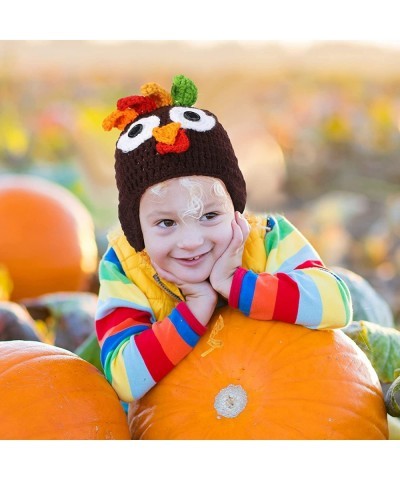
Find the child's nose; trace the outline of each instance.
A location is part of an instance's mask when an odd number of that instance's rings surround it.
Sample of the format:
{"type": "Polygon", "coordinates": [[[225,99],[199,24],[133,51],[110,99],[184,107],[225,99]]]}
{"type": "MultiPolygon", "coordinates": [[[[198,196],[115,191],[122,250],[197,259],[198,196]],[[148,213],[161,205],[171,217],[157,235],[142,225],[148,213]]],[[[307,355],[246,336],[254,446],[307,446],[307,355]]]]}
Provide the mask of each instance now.
{"type": "Polygon", "coordinates": [[[180,238],[177,243],[178,248],[190,250],[194,250],[199,247],[204,243],[204,238],[200,231],[192,226],[185,226],[181,232],[180,238]]]}

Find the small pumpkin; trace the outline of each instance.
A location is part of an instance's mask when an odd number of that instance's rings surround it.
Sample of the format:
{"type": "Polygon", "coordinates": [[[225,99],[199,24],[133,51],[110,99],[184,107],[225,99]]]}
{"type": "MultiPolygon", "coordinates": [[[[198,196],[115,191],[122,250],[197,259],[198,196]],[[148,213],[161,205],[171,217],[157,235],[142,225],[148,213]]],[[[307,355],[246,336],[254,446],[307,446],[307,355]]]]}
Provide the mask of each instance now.
{"type": "Polygon", "coordinates": [[[388,439],[388,428],[383,393],[376,373],[368,359],[358,346],[340,330],[313,330],[280,322],[263,322],[250,319],[227,306],[217,311],[209,326],[210,335],[204,335],[191,353],[141,399],[129,405],[128,420],[132,439],[268,439],[273,440],[316,439],[388,439]]]}
{"type": "Polygon", "coordinates": [[[55,440],[59,439],[66,440],[95,440],[130,439],[126,415],[115,392],[105,378],[96,368],[73,353],[58,347],[39,342],[31,341],[14,340],[0,342],[0,440],[7,440],[55,440]]]}
{"type": "Polygon", "coordinates": [[[98,252],[95,236],[93,219],[86,208],[69,190],[54,183],[35,176],[10,174],[0,177],[0,242],[1,262],[7,270],[13,283],[10,300],[15,301],[29,297],[34,297],[51,292],[66,291],[78,291],[87,289],[97,268],[98,252]]]}

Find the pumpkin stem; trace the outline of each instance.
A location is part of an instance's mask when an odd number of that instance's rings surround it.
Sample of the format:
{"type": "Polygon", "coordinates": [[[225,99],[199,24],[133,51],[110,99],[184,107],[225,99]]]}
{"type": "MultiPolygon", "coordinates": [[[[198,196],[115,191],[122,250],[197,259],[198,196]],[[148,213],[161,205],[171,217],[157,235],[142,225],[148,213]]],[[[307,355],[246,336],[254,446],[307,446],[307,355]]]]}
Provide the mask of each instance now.
{"type": "Polygon", "coordinates": [[[214,407],[219,415],[228,418],[235,418],[243,411],[247,404],[247,396],[246,392],[240,385],[236,385],[230,384],[229,386],[221,390],[220,391],[215,398],[214,407]]]}

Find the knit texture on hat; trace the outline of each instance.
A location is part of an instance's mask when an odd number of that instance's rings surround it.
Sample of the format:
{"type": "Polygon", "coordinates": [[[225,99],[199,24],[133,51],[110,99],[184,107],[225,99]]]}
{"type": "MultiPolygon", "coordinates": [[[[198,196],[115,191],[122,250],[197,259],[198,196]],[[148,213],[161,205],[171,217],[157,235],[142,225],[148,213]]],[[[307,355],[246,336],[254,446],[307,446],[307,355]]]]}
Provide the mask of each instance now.
{"type": "MultiPolygon", "coordinates": [[[[128,241],[137,252],[145,248],[139,217],[140,200],[144,192],[153,185],[173,178],[196,175],[214,177],[223,181],[231,197],[235,210],[243,212],[246,201],[246,185],[231,143],[225,130],[216,117],[210,111],[190,107],[197,97],[197,89],[188,78],[181,76],[175,77],[170,96],[156,84],[148,84],[142,87],[142,92],[150,93],[151,101],[158,102],[158,108],[148,111],[150,103],[145,96],[143,101],[127,96],[128,100],[120,99],[118,105],[128,109],[130,104],[135,105],[136,117],[126,125],[119,137],[115,152],[115,170],[119,199],[118,213],[121,226],[128,241]],[[137,112],[138,105],[147,111],[141,113],[137,112]],[[168,101],[173,105],[165,105],[168,101]]],[[[116,117],[114,111],[103,123],[104,129],[109,129],[110,119],[116,117]]],[[[120,120],[113,126],[120,128],[120,120]]]]}

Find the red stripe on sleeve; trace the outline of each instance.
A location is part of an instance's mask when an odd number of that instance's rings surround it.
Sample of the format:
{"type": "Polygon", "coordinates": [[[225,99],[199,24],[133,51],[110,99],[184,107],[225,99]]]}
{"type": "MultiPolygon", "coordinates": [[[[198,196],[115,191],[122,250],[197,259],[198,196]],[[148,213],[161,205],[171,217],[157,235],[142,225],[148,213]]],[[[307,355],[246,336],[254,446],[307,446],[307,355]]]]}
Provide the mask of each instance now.
{"type": "Polygon", "coordinates": [[[124,307],[120,307],[115,309],[115,310],[106,316],[96,321],[95,326],[98,339],[101,341],[106,333],[113,327],[124,321],[128,318],[131,318],[133,322],[151,324],[150,319],[150,315],[146,312],[124,307]]]}
{"type": "Polygon", "coordinates": [[[231,289],[229,294],[228,303],[232,308],[238,308],[241,288],[243,280],[243,278],[248,271],[240,266],[235,272],[232,280],[231,289]]]}
{"type": "Polygon", "coordinates": [[[317,267],[317,268],[324,267],[324,265],[321,261],[317,260],[308,260],[295,268],[295,270],[300,269],[310,268],[317,267]]]}
{"type": "Polygon", "coordinates": [[[161,345],[152,330],[147,330],[138,335],[134,336],[134,340],[143,359],[151,375],[155,382],[159,381],[174,368],[174,366],[166,355],[161,345]]]}
{"type": "Polygon", "coordinates": [[[299,305],[299,299],[300,297],[299,288],[296,282],[286,274],[282,273],[277,273],[276,276],[279,280],[275,308],[273,314],[273,320],[283,321],[289,323],[295,323],[297,316],[299,305]]]}
{"type": "Polygon", "coordinates": [[[207,330],[207,328],[201,324],[193,314],[185,302],[180,302],[176,307],[176,308],[185,320],[190,327],[191,327],[193,331],[199,335],[203,335],[207,330]]]}

